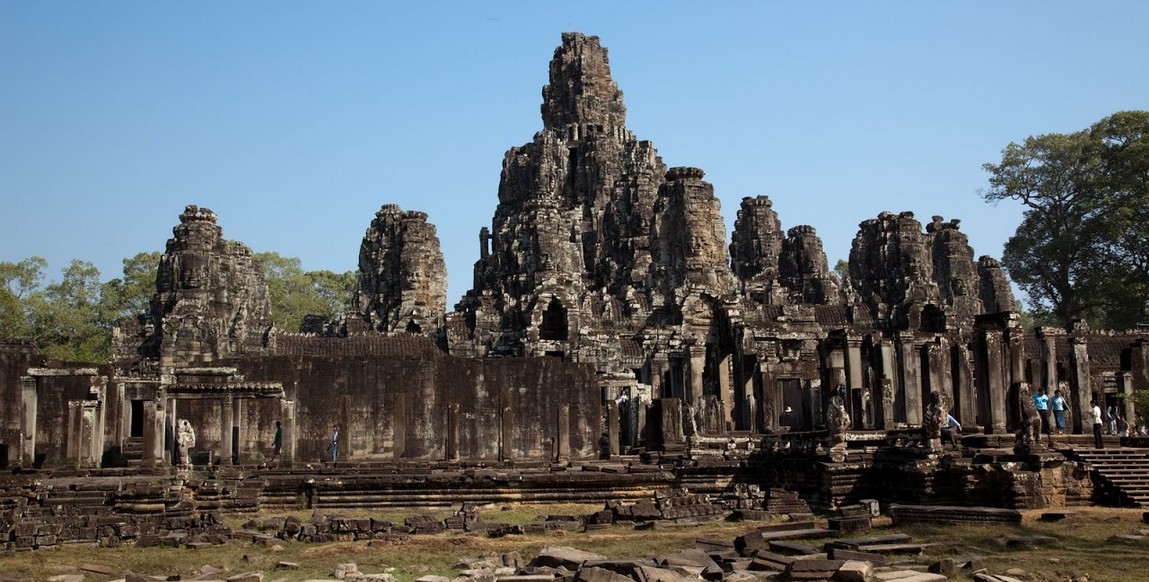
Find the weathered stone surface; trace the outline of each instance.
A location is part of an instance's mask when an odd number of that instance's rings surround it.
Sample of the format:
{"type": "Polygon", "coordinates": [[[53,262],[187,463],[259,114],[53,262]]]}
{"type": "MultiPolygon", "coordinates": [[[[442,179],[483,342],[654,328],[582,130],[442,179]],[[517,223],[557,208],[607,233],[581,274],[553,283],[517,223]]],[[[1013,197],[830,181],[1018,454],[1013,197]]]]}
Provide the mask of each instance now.
{"type": "Polygon", "coordinates": [[[360,249],[358,289],[354,301],[356,311],[366,322],[369,329],[386,332],[430,333],[441,328],[446,310],[447,281],[445,264],[434,225],[427,222],[427,214],[416,211],[402,211],[397,205],[389,204],[382,207],[366,232],[360,249]]]}
{"type": "Polygon", "coordinates": [[[592,560],[606,560],[604,556],[584,551],[568,546],[544,546],[537,555],[530,563],[531,566],[540,567],[565,568],[572,571],[577,570],[584,562],[592,560]]]}

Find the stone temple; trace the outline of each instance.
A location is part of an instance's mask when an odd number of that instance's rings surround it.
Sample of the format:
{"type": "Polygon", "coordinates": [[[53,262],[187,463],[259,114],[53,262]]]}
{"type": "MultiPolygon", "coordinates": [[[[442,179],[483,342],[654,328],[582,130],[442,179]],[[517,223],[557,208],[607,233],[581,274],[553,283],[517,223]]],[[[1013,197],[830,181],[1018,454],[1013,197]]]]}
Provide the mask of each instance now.
{"type": "MultiPolygon", "coordinates": [[[[1022,328],[1008,281],[996,259],[975,255],[957,220],[887,212],[860,221],[843,281],[831,269],[814,226],[785,228],[767,196],[744,197],[729,237],[712,187],[699,167],[665,167],[654,146],[628,131],[622,92],[611,77],[608,56],[597,37],[566,33],[551,62],[549,82],[542,90],[542,130],[504,155],[495,216],[479,233],[472,289],[449,311],[445,267],[435,227],[425,213],[387,204],[370,220],[359,253],[359,286],[342,322],[307,321],[302,331],[273,328],[266,284],[248,246],[224,239],[220,218],[206,208],[187,206],[166,245],[149,311],[115,329],[111,365],[94,367],[44,361],[26,344],[0,344],[0,460],[25,468],[169,467],[178,462],[176,428],[187,419],[198,436],[188,462],[208,466],[319,467],[338,425],[338,465],[567,466],[598,458],[604,432],[611,454],[641,460],[679,458],[678,483],[705,465],[726,476],[753,468],[759,480],[798,489],[825,507],[869,493],[901,475],[938,471],[938,424],[948,410],[965,426],[964,446],[996,454],[956,454],[971,490],[1007,505],[1071,503],[1089,493],[1072,457],[1053,457],[1031,433],[1026,403],[1031,386],[1058,388],[1070,399],[1070,441],[1089,432],[1088,405],[1093,397],[1133,418],[1131,391],[1149,389],[1149,333],[1022,328]],[[278,420],[283,426],[283,451],[274,459],[270,440],[278,420]]],[[[919,482],[913,492],[888,487],[883,493],[929,499],[933,490],[919,482]]]]}

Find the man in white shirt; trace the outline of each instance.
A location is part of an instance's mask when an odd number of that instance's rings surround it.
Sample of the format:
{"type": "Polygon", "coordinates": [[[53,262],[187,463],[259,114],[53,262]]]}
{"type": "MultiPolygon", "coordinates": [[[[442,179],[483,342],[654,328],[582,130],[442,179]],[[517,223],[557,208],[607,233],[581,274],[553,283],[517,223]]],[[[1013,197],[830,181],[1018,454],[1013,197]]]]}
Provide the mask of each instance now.
{"type": "Polygon", "coordinates": [[[1095,442],[1095,448],[1100,449],[1104,448],[1102,438],[1102,419],[1101,410],[1095,399],[1091,401],[1093,421],[1093,431],[1095,442]]]}

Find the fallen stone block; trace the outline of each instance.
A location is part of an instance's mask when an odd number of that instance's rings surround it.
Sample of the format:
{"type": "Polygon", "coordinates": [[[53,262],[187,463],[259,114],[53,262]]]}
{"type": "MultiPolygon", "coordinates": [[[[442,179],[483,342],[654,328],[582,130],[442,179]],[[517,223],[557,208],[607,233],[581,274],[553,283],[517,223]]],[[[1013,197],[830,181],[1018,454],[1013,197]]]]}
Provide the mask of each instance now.
{"type": "Polygon", "coordinates": [[[234,575],[227,578],[227,582],[263,582],[263,572],[253,571],[234,575]]]}
{"type": "Polygon", "coordinates": [[[114,577],[118,572],[113,568],[101,565],[90,564],[86,564],[79,567],[80,571],[87,572],[104,576],[114,577]]]}
{"type": "Polygon", "coordinates": [[[868,562],[875,566],[884,566],[886,562],[885,556],[875,553],[857,551],[834,547],[827,548],[828,558],[833,559],[859,561],[868,562]]]}
{"type": "Polygon", "coordinates": [[[898,571],[880,572],[874,573],[874,579],[883,582],[946,582],[948,577],[938,574],[921,572],[913,570],[896,570],[898,571]]]}
{"type": "Polygon", "coordinates": [[[845,560],[835,574],[834,579],[838,582],[868,582],[873,574],[873,566],[870,562],[854,560],[845,560]]]}
{"type": "Polygon", "coordinates": [[[1071,517],[1078,515],[1078,512],[1074,511],[1053,511],[1042,513],[1038,521],[1047,522],[1055,522],[1062,521],[1071,517]]]}
{"type": "Polygon", "coordinates": [[[1116,534],[1112,536],[1107,540],[1112,543],[1118,543],[1134,545],[1138,545],[1146,543],[1146,536],[1133,534],[1116,534]]]}
{"type": "Polygon", "coordinates": [[[574,579],[581,582],[632,582],[630,578],[606,569],[598,567],[585,567],[579,569],[574,579]]]}
{"type": "Polygon", "coordinates": [[[797,560],[791,563],[784,572],[782,578],[789,580],[823,580],[833,578],[845,561],[833,560],[809,559],[807,560],[797,560]]]}
{"type": "Polygon", "coordinates": [[[817,549],[807,545],[783,540],[769,541],[769,551],[776,553],[786,555],[798,556],[803,555],[810,555],[820,553],[817,549]]]}
{"type": "Polygon", "coordinates": [[[358,568],[356,563],[342,563],[335,566],[333,574],[335,578],[342,580],[348,577],[349,575],[358,573],[358,568]]]}
{"type": "Polygon", "coordinates": [[[928,572],[937,574],[941,574],[947,577],[952,576],[955,570],[955,564],[953,559],[949,558],[946,558],[930,564],[928,568],[928,572]]]}
{"type": "Polygon", "coordinates": [[[571,571],[577,571],[584,562],[591,560],[606,560],[605,556],[584,551],[568,546],[544,546],[536,557],[530,562],[531,566],[542,567],[565,568],[571,571]]]}
{"type": "Polygon", "coordinates": [[[276,570],[295,570],[300,568],[300,564],[296,562],[282,561],[278,561],[275,567],[276,570]]]}

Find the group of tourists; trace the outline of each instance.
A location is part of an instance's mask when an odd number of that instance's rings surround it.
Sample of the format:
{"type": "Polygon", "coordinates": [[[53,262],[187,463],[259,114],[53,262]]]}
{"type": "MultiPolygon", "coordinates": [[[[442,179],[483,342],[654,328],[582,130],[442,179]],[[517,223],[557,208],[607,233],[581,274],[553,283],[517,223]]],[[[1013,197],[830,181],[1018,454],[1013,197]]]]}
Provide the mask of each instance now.
{"type": "Polygon", "coordinates": [[[1036,388],[1032,396],[1033,402],[1041,419],[1041,429],[1044,434],[1051,435],[1055,433],[1061,435],[1067,428],[1067,420],[1068,402],[1062,395],[1061,390],[1055,390],[1053,397],[1049,397],[1048,388],[1036,388]],[[1051,412],[1053,417],[1051,422],[1051,412]]]}

